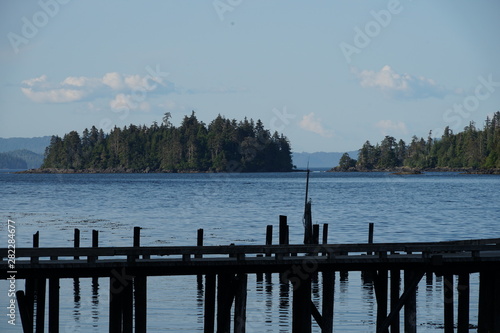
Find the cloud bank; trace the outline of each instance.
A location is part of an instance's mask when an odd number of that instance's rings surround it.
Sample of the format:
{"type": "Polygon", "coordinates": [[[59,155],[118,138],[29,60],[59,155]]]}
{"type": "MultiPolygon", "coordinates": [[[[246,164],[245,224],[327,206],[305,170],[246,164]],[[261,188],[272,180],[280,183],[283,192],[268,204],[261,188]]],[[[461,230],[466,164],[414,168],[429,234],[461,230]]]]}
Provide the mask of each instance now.
{"type": "Polygon", "coordinates": [[[167,94],[176,90],[174,84],[166,80],[164,76],[140,75],[126,75],[115,72],[110,72],[99,78],[82,76],[78,77],[68,77],[58,83],[49,82],[46,75],[22,81],[22,85],[21,90],[26,97],[37,103],[65,103],[81,101],[91,101],[95,99],[103,97],[109,99],[109,107],[113,109],[118,110],[125,108],[132,110],[136,110],[149,111],[149,105],[145,100],[146,94],[167,94]]]}
{"type": "Polygon", "coordinates": [[[396,72],[388,65],[385,65],[380,71],[364,70],[360,71],[353,68],[353,72],[360,81],[361,87],[379,89],[387,95],[391,97],[406,99],[419,99],[432,97],[439,98],[444,98],[446,95],[454,93],[449,89],[441,85],[438,85],[434,80],[420,76],[416,76],[404,73],[403,75],[396,72]]]}
{"type": "Polygon", "coordinates": [[[324,128],[322,122],[321,124],[321,119],[317,118],[315,118],[315,113],[311,113],[307,115],[304,115],[299,123],[299,125],[302,129],[321,135],[322,137],[329,138],[333,136],[332,132],[324,128]]]}

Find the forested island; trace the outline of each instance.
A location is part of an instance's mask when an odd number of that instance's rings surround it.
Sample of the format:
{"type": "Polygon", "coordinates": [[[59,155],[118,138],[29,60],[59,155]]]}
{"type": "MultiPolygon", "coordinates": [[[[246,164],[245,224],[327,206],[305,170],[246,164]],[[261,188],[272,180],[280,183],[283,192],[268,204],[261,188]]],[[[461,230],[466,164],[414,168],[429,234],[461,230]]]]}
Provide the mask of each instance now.
{"type": "Polygon", "coordinates": [[[470,122],[463,131],[456,134],[447,126],[441,138],[432,138],[432,131],[426,139],[413,136],[412,141],[408,144],[391,136],[386,136],[380,144],[373,145],[367,140],[358,152],[357,160],[352,158],[346,152],[341,158],[338,166],[330,171],[398,171],[404,173],[418,173],[422,170],[437,170],[442,171],[463,170],[474,173],[500,173],[500,111],[496,111],[492,118],[487,118],[483,128],[479,129],[474,122],[470,122]]]}
{"type": "Polygon", "coordinates": [[[207,126],[197,119],[194,110],[190,116],[185,116],[180,127],[176,127],[170,122],[171,114],[166,112],[161,125],[155,122],[150,127],[130,125],[123,128],[115,127],[107,134],[93,126],[90,130],[85,128],[81,136],[75,130],[61,137],[53,136],[46,150],[44,161],[40,169],[26,172],[184,172],[284,172],[293,170],[290,142],[284,135],[265,129],[261,120],[255,122],[246,118],[242,121],[230,120],[220,115],[207,126]]]}

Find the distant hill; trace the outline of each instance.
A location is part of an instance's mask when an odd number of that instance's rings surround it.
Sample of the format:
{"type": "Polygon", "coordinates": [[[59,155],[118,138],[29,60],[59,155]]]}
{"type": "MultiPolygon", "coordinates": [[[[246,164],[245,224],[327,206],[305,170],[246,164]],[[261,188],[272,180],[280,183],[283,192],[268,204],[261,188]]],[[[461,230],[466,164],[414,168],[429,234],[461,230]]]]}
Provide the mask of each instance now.
{"type": "Polygon", "coordinates": [[[50,143],[51,136],[43,136],[45,137],[23,138],[0,138],[0,153],[26,149],[35,153],[44,155],[45,149],[50,143]]]}
{"type": "MultiPolygon", "coordinates": [[[[298,169],[306,169],[309,160],[309,168],[327,168],[329,169],[339,164],[339,161],[344,152],[318,152],[312,153],[302,152],[300,153],[293,153],[292,156],[293,164],[297,166],[298,169]]],[[[350,151],[349,154],[352,158],[357,158],[358,151],[350,151]]]]}

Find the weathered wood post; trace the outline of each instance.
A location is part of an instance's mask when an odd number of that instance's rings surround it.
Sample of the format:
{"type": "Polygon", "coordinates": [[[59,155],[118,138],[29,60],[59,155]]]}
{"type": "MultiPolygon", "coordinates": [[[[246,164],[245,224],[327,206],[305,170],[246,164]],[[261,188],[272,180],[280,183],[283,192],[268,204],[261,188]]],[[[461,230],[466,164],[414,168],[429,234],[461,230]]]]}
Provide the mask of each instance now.
{"type": "Polygon", "coordinates": [[[116,280],[117,280],[115,276],[111,276],[109,284],[110,284],[109,301],[109,333],[117,333],[122,332],[122,295],[121,291],[123,286],[117,287],[115,286],[116,280]]]}
{"type": "MultiPolygon", "coordinates": [[[[75,228],[74,231],[74,247],[75,249],[80,247],[80,230],[77,228],[75,228]]],[[[80,256],[76,255],[74,257],[75,260],[78,260],[80,256]]]]}
{"type": "Polygon", "coordinates": [[[36,310],[37,308],[36,314],[37,312],[36,321],[36,333],[43,333],[45,324],[45,307],[46,285],[46,278],[38,278],[37,281],[36,303],[37,305],[36,310]]]}
{"type": "Polygon", "coordinates": [[[236,276],[235,285],[235,298],[234,321],[234,333],[245,333],[246,329],[246,312],[247,290],[247,280],[248,282],[247,274],[241,273],[236,276]]]}
{"type": "Polygon", "coordinates": [[[408,292],[408,296],[405,302],[404,307],[404,321],[405,333],[417,333],[416,306],[416,286],[413,286],[412,283],[415,279],[416,275],[414,271],[408,269],[404,271],[404,286],[405,292],[408,292]]]}
{"type": "Polygon", "coordinates": [[[377,332],[380,333],[389,331],[386,329],[382,330],[382,325],[387,317],[388,301],[387,297],[388,293],[388,271],[385,269],[381,269],[374,272],[374,282],[375,292],[377,304],[377,332]]]}
{"type": "Polygon", "coordinates": [[[470,277],[468,272],[464,273],[460,273],[458,277],[458,311],[457,315],[458,319],[457,328],[457,333],[469,333],[469,313],[470,291],[470,277]]]}
{"type": "MultiPolygon", "coordinates": [[[[48,309],[49,313],[48,320],[48,328],[50,333],[59,333],[59,304],[60,306],[59,297],[59,278],[49,278],[49,291],[48,295],[49,299],[49,305],[48,309]]],[[[57,256],[51,256],[51,260],[57,260],[57,256]]]]}
{"type": "MultiPolygon", "coordinates": [[[[145,333],[147,325],[147,276],[143,275],[138,275],[133,278],[133,288],[131,283],[127,287],[126,285],[125,295],[130,299],[126,301],[129,302],[131,308],[125,307],[123,310],[124,316],[130,316],[130,321],[126,323],[126,325],[132,325],[132,310],[135,314],[135,333],[145,333]],[[132,295],[135,300],[135,304],[131,303],[133,302],[132,295]]],[[[134,235],[133,246],[139,248],[140,246],[140,227],[134,227],[134,235]]],[[[125,322],[124,324],[124,329],[125,331],[125,322]]]]}
{"type": "Polygon", "coordinates": [[[16,298],[18,303],[18,307],[20,312],[22,327],[24,333],[32,333],[33,331],[33,314],[29,312],[29,308],[28,301],[25,295],[25,292],[19,289],[16,293],[16,298]]]}
{"type": "MultiPolygon", "coordinates": [[[[99,234],[98,230],[92,230],[92,247],[97,249],[98,245],[99,234]]],[[[98,278],[96,277],[92,277],[92,285],[96,288],[98,284],[98,278]]],[[[95,263],[95,260],[98,258],[92,256],[87,259],[95,263]]]]}
{"type": "Polygon", "coordinates": [[[495,301],[494,297],[495,293],[495,277],[494,272],[487,270],[482,270],[479,274],[479,280],[480,284],[479,289],[478,320],[478,333],[493,332],[494,326],[494,320],[495,301]]]}
{"type": "Polygon", "coordinates": [[[312,281],[310,277],[303,279],[297,276],[292,279],[293,290],[292,311],[292,333],[310,333],[312,328],[311,297],[311,283],[312,281]]]}
{"type": "Polygon", "coordinates": [[[312,228],[313,234],[312,236],[313,244],[319,244],[319,224],[313,224],[312,228]]]}
{"type": "MultiPolygon", "coordinates": [[[[396,269],[392,269],[390,273],[390,292],[391,294],[390,299],[390,303],[391,311],[398,311],[398,304],[400,293],[400,270],[396,269]]],[[[400,321],[399,314],[392,319],[390,326],[390,333],[400,333],[400,321]]]]}
{"type": "MultiPolygon", "coordinates": [[[[369,223],[369,227],[368,240],[368,244],[373,244],[374,227],[374,223],[369,223]]],[[[367,254],[370,255],[373,253],[370,251],[368,251],[367,254]]]]}
{"type": "Polygon", "coordinates": [[[444,333],[454,333],[454,323],[453,308],[454,310],[453,301],[453,275],[449,273],[445,273],[443,277],[444,309],[444,333]]]}
{"type": "Polygon", "coordinates": [[[322,244],[328,244],[328,224],[324,223],[326,224],[323,224],[322,240],[322,244]]]}
{"type": "Polygon", "coordinates": [[[332,270],[322,271],[323,280],[322,311],[322,333],[332,333],[333,331],[334,303],[334,295],[335,275],[335,271],[332,270]]]}
{"type": "Polygon", "coordinates": [[[282,245],[288,245],[289,243],[288,227],[287,222],[287,216],[281,215],[279,217],[279,244],[282,245]]]}
{"type": "MultiPolygon", "coordinates": [[[[272,245],[273,231],[273,226],[271,225],[267,225],[266,228],[266,245],[272,245]]],[[[271,254],[270,253],[265,256],[271,256],[271,254]]]]}
{"type": "Polygon", "coordinates": [[[205,277],[205,299],[204,322],[204,333],[214,333],[215,317],[215,312],[216,290],[216,274],[207,274],[205,277]]]}
{"type": "Polygon", "coordinates": [[[217,299],[217,333],[229,333],[231,325],[231,310],[232,304],[234,297],[234,287],[233,283],[234,275],[232,274],[224,273],[222,274],[218,274],[217,299]]]}
{"type": "Polygon", "coordinates": [[[122,314],[122,322],[123,320],[122,329],[123,333],[133,333],[133,316],[134,312],[133,301],[133,285],[132,281],[128,281],[130,282],[123,285],[123,290],[121,291],[122,295],[122,310],[121,308],[122,314]]]}

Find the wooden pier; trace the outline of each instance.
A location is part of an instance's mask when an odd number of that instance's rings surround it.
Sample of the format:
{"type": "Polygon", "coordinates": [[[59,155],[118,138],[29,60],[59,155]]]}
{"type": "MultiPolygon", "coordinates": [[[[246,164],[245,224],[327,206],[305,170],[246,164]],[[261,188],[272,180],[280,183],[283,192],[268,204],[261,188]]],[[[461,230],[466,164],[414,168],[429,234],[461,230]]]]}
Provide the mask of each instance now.
{"type": "MultiPolygon", "coordinates": [[[[373,280],[377,306],[377,332],[408,332],[417,332],[416,288],[423,276],[433,274],[443,277],[443,308],[444,332],[454,332],[454,276],[458,276],[458,332],[469,332],[469,309],[471,302],[478,302],[478,332],[500,332],[500,238],[424,243],[373,243],[373,225],[370,226],[369,242],[361,244],[327,244],[328,225],[323,226],[322,244],[319,244],[319,225],[313,225],[313,244],[301,245],[289,245],[287,217],[279,216],[279,244],[272,245],[273,226],[266,226],[266,245],[245,245],[203,246],[203,231],[199,229],[197,246],[174,246],[150,247],[140,246],[140,228],[134,228],[133,247],[98,247],[98,232],[93,230],[92,247],[81,247],[78,228],[75,230],[74,247],[42,248],[38,246],[39,233],[35,234],[33,248],[16,248],[16,280],[25,279],[25,289],[17,291],[16,295],[24,332],[44,332],[45,298],[48,294],[48,332],[59,332],[59,311],[60,279],[93,277],[109,279],[109,332],[147,332],[147,280],[148,276],[196,275],[205,283],[204,304],[204,332],[246,332],[247,274],[279,273],[282,284],[292,284],[292,333],[311,333],[313,320],[317,322],[322,332],[332,333],[334,325],[334,294],[335,272],[363,271],[373,280]],[[320,310],[311,301],[311,281],[318,273],[322,274],[322,301],[320,310]],[[469,299],[469,277],[471,273],[479,273],[480,290],[478,300],[469,299]],[[400,323],[400,313],[404,310],[404,322],[400,323]]],[[[8,278],[7,249],[1,249],[0,254],[2,262],[0,269],[2,276],[8,278]]]]}

